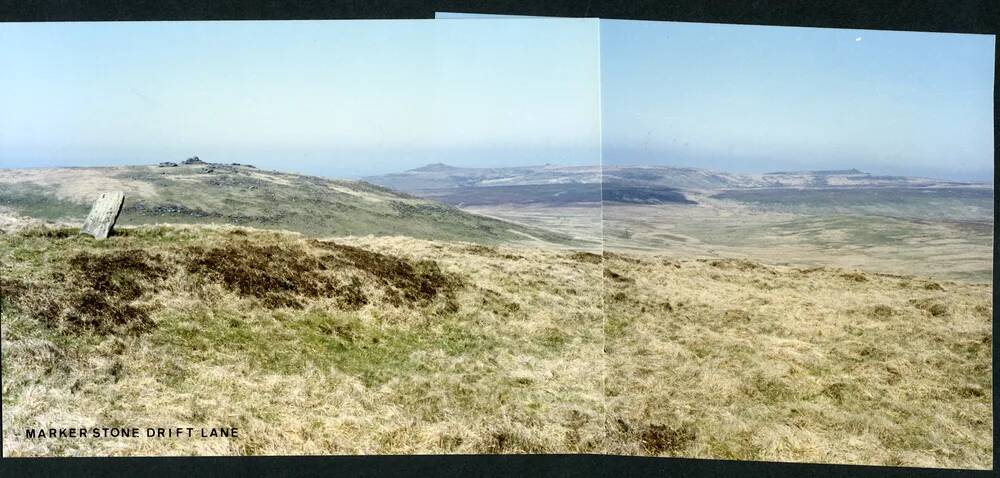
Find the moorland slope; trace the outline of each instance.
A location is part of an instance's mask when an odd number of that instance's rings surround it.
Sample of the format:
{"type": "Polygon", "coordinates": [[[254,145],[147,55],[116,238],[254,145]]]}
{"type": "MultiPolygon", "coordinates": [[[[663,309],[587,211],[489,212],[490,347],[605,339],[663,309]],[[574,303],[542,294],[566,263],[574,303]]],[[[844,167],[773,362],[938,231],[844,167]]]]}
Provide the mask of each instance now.
{"type": "Polygon", "coordinates": [[[103,191],[123,190],[127,197],[119,224],[128,225],[164,223],[225,224],[292,231],[315,235],[398,235],[428,239],[469,241],[490,244],[525,240],[565,245],[573,242],[566,236],[541,228],[522,225],[469,213],[441,203],[419,198],[361,181],[336,180],[297,174],[260,170],[247,165],[199,163],[167,166],[131,166],[72,168],[0,169],[0,217],[0,223],[36,223],[42,221],[72,224],[82,222],[95,198],[103,191]]]}

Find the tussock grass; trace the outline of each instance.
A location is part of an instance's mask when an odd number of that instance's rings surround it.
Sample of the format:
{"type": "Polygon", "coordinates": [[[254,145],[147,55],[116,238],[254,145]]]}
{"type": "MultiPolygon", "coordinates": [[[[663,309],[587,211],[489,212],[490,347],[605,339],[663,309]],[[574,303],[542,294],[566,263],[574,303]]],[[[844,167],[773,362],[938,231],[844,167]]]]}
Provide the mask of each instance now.
{"type": "Polygon", "coordinates": [[[604,254],[374,236],[319,239],[296,234],[231,227],[147,226],[124,229],[106,241],[95,241],[70,229],[29,230],[0,237],[0,324],[2,328],[4,455],[188,455],[487,453],[594,453],[946,467],[989,468],[992,464],[991,286],[824,267],[775,266],[744,259],[682,259],[608,252],[604,254]],[[24,440],[25,427],[115,426],[237,426],[239,439],[169,440],[24,440]]]}
{"type": "Polygon", "coordinates": [[[107,241],[96,241],[71,229],[36,230],[0,236],[4,456],[65,455],[186,455],[488,453],[562,453],[599,451],[602,446],[604,409],[600,264],[577,260],[565,252],[374,236],[318,239],[297,234],[228,227],[182,226],[146,226],[121,229],[107,241]],[[24,428],[52,426],[237,426],[241,431],[238,439],[24,440],[24,428]]]}
{"type": "Polygon", "coordinates": [[[936,281],[913,276],[881,274],[824,267],[800,268],[770,265],[742,259],[684,260],[605,254],[605,290],[608,361],[608,453],[748,460],[791,461],[989,469],[992,465],[992,318],[991,285],[936,281]]]}

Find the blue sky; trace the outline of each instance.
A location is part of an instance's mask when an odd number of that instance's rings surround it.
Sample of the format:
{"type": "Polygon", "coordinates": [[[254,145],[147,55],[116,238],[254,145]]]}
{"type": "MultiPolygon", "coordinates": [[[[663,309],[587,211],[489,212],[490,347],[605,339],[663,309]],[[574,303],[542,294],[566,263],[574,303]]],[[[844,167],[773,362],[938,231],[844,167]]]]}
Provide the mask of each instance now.
{"type": "Polygon", "coordinates": [[[504,20],[490,21],[439,21],[172,22],[0,24],[0,149],[0,167],[142,164],[199,156],[206,161],[252,163],[261,167],[340,177],[351,177],[397,171],[439,161],[465,166],[523,165],[548,163],[597,164],[600,159],[599,31],[596,20],[504,20]]]}
{"type": "Polygon", "coordinates": [[[591,20],[498,18],[477,20],[264,22],[179,22],[0,24],[0,167],[130,164],[177,160],[196,154],[209,161],[253,163],[263,167],[346,178],[391,172],[439,161],[466,167],[537,164],[606,164],[665,164],[747,172],[858,167],[869,172],[980,180],[993,177],[993,36],[607,20],[591,20]]]}
{"type": "Polygon", "coordinates": [[[601,20],[601,40],[603,164],[665,164],[744,172],[858,167],[868,172],[988,181],[993,175],[993,106],[994,36],[979,35],[601,20]]]}

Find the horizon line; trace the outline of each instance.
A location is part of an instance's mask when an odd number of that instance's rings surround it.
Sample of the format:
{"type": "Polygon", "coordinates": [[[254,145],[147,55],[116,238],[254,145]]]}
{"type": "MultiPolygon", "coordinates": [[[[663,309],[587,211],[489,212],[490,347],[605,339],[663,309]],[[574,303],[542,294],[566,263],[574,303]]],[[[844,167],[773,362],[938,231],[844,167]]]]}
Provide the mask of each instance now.
{"type": "MultiPolygon", "coordinates": [[[[993,184],[994,171],[990,171],[990,178],[963,180],[929,176],[872,173],[854,166],[847,166],[838,168],[798,169],[746,172],[679,165],[644,163],[633,163],[606,165],[602,163],[590,164],[578,164],[556,163],[486,166],[455,166],[439,161],[412,168],[387,173],[358,175],[356,180],[363,180],[367,177],[376,177],[397,174],[425,172],[418,170],[432,166],[456,169],[476,170],[495,169],[556,168],[577,168],[600,167],[602,171],[606,168],[675,169],[745,175],[778,175],[819,173],[834,174],[857,174],[871,176],[886,176],[902,178],[923,179],[956,183],[993,184]]],[[[159,166],[163,163],[173,163],[184,167],[183,160],[143,163],[94,165],[40,166],[0,166],[0,170],[65,169],[120,168],[151,166],[159,166]]],[[[294,173],[289,170],[269,169],[261,168],[251,163],[217,162],[202,159],[204,165],[242,166],[264,171],[285,172],[302,175],[336,179],[344,177],[321,174],[294,173]]]]}

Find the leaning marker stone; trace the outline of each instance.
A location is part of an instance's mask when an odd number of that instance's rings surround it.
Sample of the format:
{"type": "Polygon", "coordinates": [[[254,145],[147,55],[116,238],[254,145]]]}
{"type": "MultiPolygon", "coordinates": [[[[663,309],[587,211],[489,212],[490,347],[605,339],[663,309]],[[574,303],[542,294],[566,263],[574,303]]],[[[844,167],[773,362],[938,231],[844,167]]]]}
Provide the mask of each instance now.
{"type": "Polygon", "coordinates": [[[99,240],[106,239],[112,230],[116,221],[120,214],[124,200],[124,193],[120,191],[102,193],[95,202],[80,232],[89,234],[99,240]]]}

